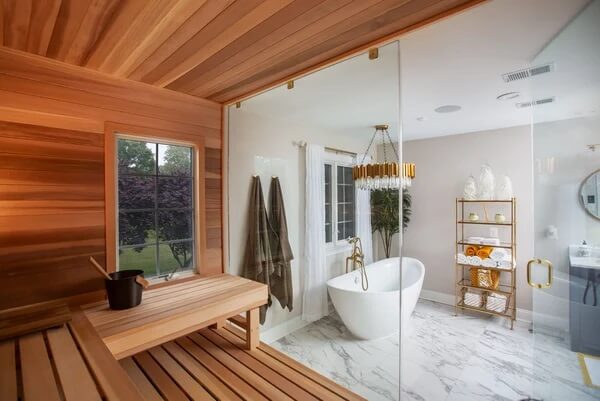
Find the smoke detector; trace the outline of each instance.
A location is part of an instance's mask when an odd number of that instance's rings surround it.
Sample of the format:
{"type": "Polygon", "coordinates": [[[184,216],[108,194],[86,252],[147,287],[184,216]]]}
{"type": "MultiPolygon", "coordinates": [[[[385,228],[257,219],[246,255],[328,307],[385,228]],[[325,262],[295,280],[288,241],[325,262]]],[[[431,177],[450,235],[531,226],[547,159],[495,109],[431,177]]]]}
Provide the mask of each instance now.
{"type": "Polygon", "coordinates": [[[517,103],[514,105],[518,108],[526,108],[534,106],[542,105],[551,103],[555,102],[555,97],[548,97],[546,98],[538,99],[530,101],[517,103]]]}
{"type": "Polygon", "coordinates": [[[507,83],[528,78],[539,75],[551,72],[555,70],[555,66],[554,63],[548,63],[528,68],[502,74],[502,79],[507,83]]]}

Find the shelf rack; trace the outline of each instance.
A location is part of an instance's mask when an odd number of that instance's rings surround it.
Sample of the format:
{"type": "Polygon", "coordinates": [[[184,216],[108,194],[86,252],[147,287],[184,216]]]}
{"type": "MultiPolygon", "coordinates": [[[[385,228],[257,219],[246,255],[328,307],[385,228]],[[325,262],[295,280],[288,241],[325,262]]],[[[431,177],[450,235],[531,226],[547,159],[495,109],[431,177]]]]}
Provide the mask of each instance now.
{"type": "Polygon", "coordinates": [[[509,200],[468,200],[456,198],[456,254],[463,252],[467,246],[489,246],[495,248],[501,248],[509,250],[513,261],[512,268],[507,268],[475,266],[458,263],[455,259],[455,314],[458,315],[458,310],[468,310],[508,318],[511,322],[511,329],[513,329],[516,318],[516,255],[517,251],[516,238],[516,197],[509,200]],[[476,225],[495,226],[501,229],[510,229],[510,242],[502,242],[498,245],[481,244],[467,241],[465,234],[467,227],[476,225]],[[481,204],[485,207],[495,204],[500,205],[504,204],[510,207],[510,221],[499,223],[492,221],[470,221],[465,218],[465,205],[472,205],[481,204]],[[506,296],[508,304],[504,313],[464,304],[462,293],[464,288],[477,291],[483,294],[494,293],[506,296]],[[471,282],[469,272],[470,268],[476,268],[499,271],[501,276],[510,275],[508,284],[499,285],[497,289],[493,289],[474,286],[471,282]]]}

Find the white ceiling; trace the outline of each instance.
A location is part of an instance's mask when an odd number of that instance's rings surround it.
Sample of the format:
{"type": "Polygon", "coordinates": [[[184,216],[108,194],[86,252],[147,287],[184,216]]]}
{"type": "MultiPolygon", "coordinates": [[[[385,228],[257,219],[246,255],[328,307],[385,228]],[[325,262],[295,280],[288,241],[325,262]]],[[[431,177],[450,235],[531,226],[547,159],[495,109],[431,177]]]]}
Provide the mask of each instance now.
{"type": "MultiPolygon", "coordinates": [[[[528,124],[532,118],[532,108],[517,109],[514,102],[531,100],[532,90],[537,97],[551,95],[557,98],[556,104],[536,107],[535,120],[562,119],[593,112],[571,95],[562,98],[560,94],[585,78],[572,72],[578,62],[591,60],[569,60],[564,50],[578,43],[567,38],[544,48],[586,4],[589,0],[494,0],[402,37],[400,41],[400,58],[403,141],[528,124]],[[500,75],[544,61],[555,61],[556,72],[526,80],[505,84],[500,75]],[[458,105],[463,108],[459,112],[445,114],[435,113],[434,109],[443,105],[458,105]],[[497,95],[512,91],[521,92],[520,98],[503,102],[496,100],[497,95]],[[565,83],[567,71],[571,79],[565,83]],[[537,112],[547,107],[545,114],[537,112]],[[568,97],[570,101],[560,102],[568,97]]],[[[280,87],[243,102],[244,110],[268,117],[274,115],[281,119],[346,131],[350,135],[363,135],[369,139],[372,134],[371,126],[380,123],[390,123],[392,136],[397,136],[398,118],[398,45],[394,43],[381,48],[378,60],[369,60],[366,55],[360,55],[296,81],[293,91],[280,87]]],[[[594,62],[585,73],[594,74],[600,64],[594,62]]]]}

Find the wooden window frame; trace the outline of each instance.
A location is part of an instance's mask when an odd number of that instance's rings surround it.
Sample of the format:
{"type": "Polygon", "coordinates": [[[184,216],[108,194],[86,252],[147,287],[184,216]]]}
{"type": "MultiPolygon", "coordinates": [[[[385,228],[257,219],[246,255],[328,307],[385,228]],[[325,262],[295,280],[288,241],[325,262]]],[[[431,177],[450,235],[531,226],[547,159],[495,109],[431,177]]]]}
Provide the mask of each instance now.
{"type": "MultiPolygon", "coordinates": [[[[194,178],[193,182],[194,194],[194,232],[195,238],[194,245],[195,257],[192,272],[198,274],[202,274],[202,267],[207,265],[206,224],[205,173],[205,138],[158,129],[110,122],[105,124],[104,157],[105,169],[105,224],[106,270],[110,273],[116,271],[118,246],[117,233],[118,228],[117,181],[117,141],[119,137],[145,141],[187,146],[192,147],[194,154],[193,172],[194,178]]],[[[157,283],[164,280],[156,278],[157,283]]]]}

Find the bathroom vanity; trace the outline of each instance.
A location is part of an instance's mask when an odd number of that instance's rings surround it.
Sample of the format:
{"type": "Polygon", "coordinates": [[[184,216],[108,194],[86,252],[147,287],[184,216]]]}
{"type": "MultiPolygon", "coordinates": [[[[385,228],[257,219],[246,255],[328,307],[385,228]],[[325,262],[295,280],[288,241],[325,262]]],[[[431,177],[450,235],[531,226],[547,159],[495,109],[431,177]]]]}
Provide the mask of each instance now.
{"type": "Polygon", "coordinates": [[[600,355],[600,249],[596,248],[571,245],[569,249],[569,260],[570,264],[569,271],[570,325],[571,347],[573,351],[596,355],[600,355]]]}

